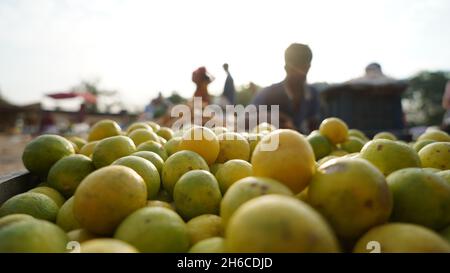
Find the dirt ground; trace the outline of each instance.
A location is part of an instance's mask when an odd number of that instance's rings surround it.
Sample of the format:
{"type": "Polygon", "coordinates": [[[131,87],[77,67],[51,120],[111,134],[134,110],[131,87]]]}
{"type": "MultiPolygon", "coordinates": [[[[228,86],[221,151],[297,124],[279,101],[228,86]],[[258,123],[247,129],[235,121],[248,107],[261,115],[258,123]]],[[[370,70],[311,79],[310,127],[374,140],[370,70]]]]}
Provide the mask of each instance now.
{"type": "Polygon", "coordinates": [[[2,176],[19,171],[25,170],[21,160],[21,156],[24,148],[26,144],[31,138],[30,136],[20,135],[10,135],[0,134],[0,176],[2,176]]]}

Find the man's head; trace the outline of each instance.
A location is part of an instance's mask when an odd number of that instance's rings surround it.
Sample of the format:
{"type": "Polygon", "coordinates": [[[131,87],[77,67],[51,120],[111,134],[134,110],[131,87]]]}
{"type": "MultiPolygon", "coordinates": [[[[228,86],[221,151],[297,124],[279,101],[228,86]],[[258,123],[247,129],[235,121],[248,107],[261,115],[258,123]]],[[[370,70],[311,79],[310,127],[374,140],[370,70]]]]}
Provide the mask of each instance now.
{"type": "Polygon", "coordinates": [[[207,71],[205,67],[200,67],[192,73],[192,81],[197,84],[204,83],[208,84],[212,82],[214,79],[214,77],[207,71]]]}
{"type": "Polygon", "coordinates": [[[227,73],[228,71],[228,64],[226,63],[223,64],[223,68],[227,73]]]}
{"type": "Polygon", "coordinates": [[[285,51],[285,69],[288,77],[305,77],[309,70],[311,64],[312,58],[312,52],[308,45],[295,43],[289,46],[285,51]]]}
{"type": "Polygon", "coordinates": [[[365,67],[367,68],[365,69],[367,74],[374,73],[381,73],[382,71],[381,65],[378,63],[377,63],[373,62],[375,63],[371,63],[365,67]]]}

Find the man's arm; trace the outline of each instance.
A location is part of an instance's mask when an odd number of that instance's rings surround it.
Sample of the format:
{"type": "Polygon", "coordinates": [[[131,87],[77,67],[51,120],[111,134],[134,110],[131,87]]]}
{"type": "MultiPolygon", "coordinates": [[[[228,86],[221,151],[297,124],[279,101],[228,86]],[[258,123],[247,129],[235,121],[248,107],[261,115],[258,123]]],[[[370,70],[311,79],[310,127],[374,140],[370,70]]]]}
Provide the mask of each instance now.
{"type": "Polygon", "coordinates": [[[442,100],[442,105],[444,109],[449,110],[450,110],[450,81],[448,81],[446,85],[446,86],[442,100]]]}
{"type": "Polygon", "coordinates": [[[298,129],[295,125],[292,118],[284,113],[283,112],[279,112],[279,128],[286,129],[290,129],[298,131],[298,129]]]}
{"type": "Polygon", "coordinates": [[[315,88],[311,87],[310,87],[312,94],[311,106],[307,122],[308,129],[310,132],[319,128],[320,116],[320,98],[319,93],[315,88]]]}

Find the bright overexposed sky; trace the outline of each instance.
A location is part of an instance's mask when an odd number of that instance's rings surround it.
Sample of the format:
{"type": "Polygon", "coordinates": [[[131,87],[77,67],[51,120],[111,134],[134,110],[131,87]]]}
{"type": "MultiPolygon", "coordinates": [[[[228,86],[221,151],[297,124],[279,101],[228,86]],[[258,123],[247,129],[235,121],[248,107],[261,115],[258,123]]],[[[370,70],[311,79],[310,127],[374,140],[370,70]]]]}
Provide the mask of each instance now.
{"type": "Polygon", "coordinates": [[[101,87],[118,90],[126,104],[144,105],[160,91],[168,95],[174,90],[189,97],[194,91],[190,73],[202,64],[217,78],[210,86],[211,93],[218,94],[222,91],[225,77],[221,64],[228,61],[236,86],[252,81],[263,86],[282,80],[284,76],[283,63],[283,50],[292,42],[308,43],[311,47],[314,55],[309,81],[341,82],[361,75],[366,64],[373,61],[381,62],[386,74],[403,79],[421,70],[450,70],[450,1],[446,0],[314,0],[272,1],[254,0],[160,0],[0,0],[0,87],[3,96],[15,103],[22,104],[41,100],[45,93],[66,90],[84,79],[99,79],[101,87]]]}

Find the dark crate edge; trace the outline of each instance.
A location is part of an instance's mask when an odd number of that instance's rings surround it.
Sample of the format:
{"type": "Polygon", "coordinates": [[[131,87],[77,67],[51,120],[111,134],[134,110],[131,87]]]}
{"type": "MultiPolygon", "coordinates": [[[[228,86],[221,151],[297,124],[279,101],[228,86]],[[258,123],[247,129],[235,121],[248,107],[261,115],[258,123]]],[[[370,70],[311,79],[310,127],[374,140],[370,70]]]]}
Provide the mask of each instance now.
{"type": "Polygon", "coordinates": [[[0,176],[0,184],[1,184],[8,181],[25,175],[29,174],[29,172],[24,170],[23,171],[19,171],[15,172],[0,176]]]}
{"type": "Polygon", "coordinates": [[[5,175],[0,177],[0,205],[13,196],[27,191],[32,188],[36,186],[40,181],[38,177],[32,175],[27,171],[21,171],[5,175]]]}

